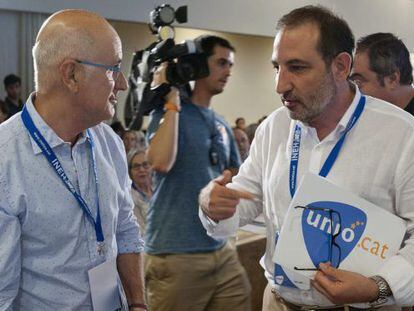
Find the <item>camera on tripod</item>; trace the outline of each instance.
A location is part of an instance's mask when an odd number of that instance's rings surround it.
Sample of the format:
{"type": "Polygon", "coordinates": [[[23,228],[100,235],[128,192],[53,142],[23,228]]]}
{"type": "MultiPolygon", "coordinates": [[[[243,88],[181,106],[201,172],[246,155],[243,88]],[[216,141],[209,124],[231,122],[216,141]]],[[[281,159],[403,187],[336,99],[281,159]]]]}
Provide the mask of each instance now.
{"type": "Polygon", "coordinates": [[[140,129],[142,122],[142,116],[147,115],[153,110],[164,103],[162,99],[169,91],[170,84],[181,89],[189,89],[188,82],[207,77],[209,73],[207,57],[202,48],[197,40],[188,40],[179,44],[175,44],[173,22],[183,23],[187,22],[187,6],[178,7],[176,11],[169,4],[163,4],[150,12],[150,20],[149,27],[152,33],[157,36],[157,40],[144,50],[135,52],[129,77],[130,89],[125,107],[125,119],[127,126],[131,129],[140,129]],[[159,65],[164,62],[168,62],[168,66],[166,72],[166,78],[169,85],[163,85],[155,89],[150,88],[153,77],[153,73],[159,65]]]}

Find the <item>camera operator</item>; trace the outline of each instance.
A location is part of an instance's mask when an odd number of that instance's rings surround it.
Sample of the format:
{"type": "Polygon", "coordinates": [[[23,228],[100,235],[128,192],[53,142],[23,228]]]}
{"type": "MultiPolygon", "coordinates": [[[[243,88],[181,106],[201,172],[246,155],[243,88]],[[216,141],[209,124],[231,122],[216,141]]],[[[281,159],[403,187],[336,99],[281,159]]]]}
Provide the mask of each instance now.
{"type": "MultiPolygon", "coordinates": [[[[197,38],[208,57],[209,76],[195,81],[194,89],[190,98],[185,96],[173,87],[165,98],[166,102],[163,109],[159,108],[152,112],[148,130],[150,141],[148,157],[156,173],[156,189],[150,207],[147,220],[145,269],[148,301],[151,310],[161,311],[166,310],[250,310],[250,286],[246,273],[238,260],[236,250],[224,239],[214,239],[208,236],[198,217],[198,196],[201,189],[212,179],[221,174],[224,169],[237,169],[240,164],[240,159],[231,129],[210,107],[212,97],[222,92],[229,78],[233,63],[234,49],[227,40],[214,36],[204,36],[197,38]]],[[[168,83],[165,79],[167,64],[163,63],[154,74],[153,86],[168,83]]]]}

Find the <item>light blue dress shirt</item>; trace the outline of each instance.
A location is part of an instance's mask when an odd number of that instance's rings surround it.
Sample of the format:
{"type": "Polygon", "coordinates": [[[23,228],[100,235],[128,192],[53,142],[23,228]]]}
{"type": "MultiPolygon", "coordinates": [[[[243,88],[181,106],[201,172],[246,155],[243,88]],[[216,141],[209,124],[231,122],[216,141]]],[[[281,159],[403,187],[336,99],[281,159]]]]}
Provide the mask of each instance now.
{"type": "MultiPolygon", "coordinates": [[[[36,143],[30,136],[22,121],[20,112],[0,126],[0,310],[92,310],[92,305],[87,271],[92,268],[122,253],[135,253],[143,251],[143,244],[133,211],[133,203],[130,193],[130,181],[122,142],[109,126],[101,124],[89,129],[95,144],[101,218],[106,247],[105,255],[98,255],[95,231],[75,199],[54,171],[36,143]]],[[[32,95],[26,105],[33,122],[47,141],[59,159],[68,177],[96,217],[97,196],[91,156],[90,141],[85,134],[81,135],[73,147],[61,139],[44,121],[36,111],[31,99],[32,95]]]]}

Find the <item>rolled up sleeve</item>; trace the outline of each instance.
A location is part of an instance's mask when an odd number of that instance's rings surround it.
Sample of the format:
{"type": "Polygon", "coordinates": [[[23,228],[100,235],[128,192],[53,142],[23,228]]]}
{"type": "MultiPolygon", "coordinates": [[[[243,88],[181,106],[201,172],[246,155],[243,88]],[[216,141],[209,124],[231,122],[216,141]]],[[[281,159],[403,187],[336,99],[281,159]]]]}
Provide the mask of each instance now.
{"type": "Polygon", "coordinates": [[[118,220],[116,233],[116,237],[118,248],[118,254],[131,253],[139,253],[144,251],[144,242],[140,233],[140,229],[133,211],[134,203],[131,194],[131,188],[132,182],[129,176],[125,157],[123,154],[122,159],[122,166],[117,168],[122,172],[119,172],[122,177],[120,182],[123,190],[122,198],[118,201],[119,207],[118,220]]]}
{"type": "Polygon", "coordinates": [[[125,194],[125,203],[119,207],[119,211],[117,231],[116,236],[119,254],[128,253],[139,253],[143,251],[144,247],[144,242],[140,234],[140,230],[135,217],[133,214],[132,206],[133,206],[132,200],[129,195],[125,194]]]}

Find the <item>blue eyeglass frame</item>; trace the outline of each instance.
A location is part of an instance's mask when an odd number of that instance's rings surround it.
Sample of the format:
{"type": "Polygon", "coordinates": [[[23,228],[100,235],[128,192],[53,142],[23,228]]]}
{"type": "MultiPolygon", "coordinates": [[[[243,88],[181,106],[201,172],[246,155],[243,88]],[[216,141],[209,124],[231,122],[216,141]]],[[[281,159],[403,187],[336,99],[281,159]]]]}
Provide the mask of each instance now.
{"type": "Polygon", "coordinates": [[[96,67],[105,68],[105,69],[113,72],[119,74],[121,71],[121,65],[119,64],[112,66],[107,65],[103,64],[86,61],[75,59],[76,62],[82,64],[96,67]]]}

